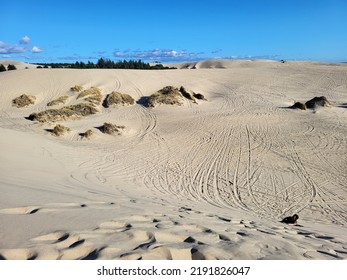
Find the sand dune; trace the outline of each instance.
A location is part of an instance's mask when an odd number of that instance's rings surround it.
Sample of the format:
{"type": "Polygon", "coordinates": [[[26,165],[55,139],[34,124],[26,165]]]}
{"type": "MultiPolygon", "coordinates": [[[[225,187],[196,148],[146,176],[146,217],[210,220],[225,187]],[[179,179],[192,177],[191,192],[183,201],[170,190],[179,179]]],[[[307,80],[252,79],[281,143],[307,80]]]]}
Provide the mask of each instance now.
{"type": "Polygon", "coordinates": [[[13,60],[0,60],[0,64],[4,65],[7,69],[7,67],[9,64],[13,65],[19,70],[28,69],[32,69],[37,68],[38,65],[27,63],[17,61],[13,60]]]}
{"type": "Polygon", "coordinates": [[[304,62],[248,61],[203,61],[193,64],[181,64],[178,68],[196,68],[161,71],[122,70],[26,69],[0,73],[0,146],[2,151],[0,155],[0,259],[347,259],[347,187],[347,160],[346,119],[347,65],[304,62]],[[30,114],[52,109],[47,104],[65,95],[64,104],[54,105],[54,109],[79,104],[78,93],[69,90],[76,85],[99,88],[103,99],[113,92],[128,94],[135,100],[135,104],[124,106],[116,105],[106,108],[100,103],[94,105],[98,113],[68,120],[41,122],[26,119],[30,114]],[[203,95],[207,99],[194,101],[184,98],[181,105],[159,105],[154,108],[143,106],[142,100],[167,86],[182,87],[203,95]],[[308,110],[287,110],[296,101],[304,102],[316,96],[325,96],[332,106],[308,110]],[[35,97],[35,103],[22,108],[12,107],[12,100],[23,94],[35,97]],[[111,123],[123,128],[121,132],[113,135],[104,134],[98,128],[105,123],[111,123]],[[299,226],[283,224],[278,221],[295,213],[299,214],[299,226]],[[71,129],[60,137],[53,136],[51,130],[59,124],[71,129]],[[88,130],[92,131],[90,138],[82,136],[88,130]]]}

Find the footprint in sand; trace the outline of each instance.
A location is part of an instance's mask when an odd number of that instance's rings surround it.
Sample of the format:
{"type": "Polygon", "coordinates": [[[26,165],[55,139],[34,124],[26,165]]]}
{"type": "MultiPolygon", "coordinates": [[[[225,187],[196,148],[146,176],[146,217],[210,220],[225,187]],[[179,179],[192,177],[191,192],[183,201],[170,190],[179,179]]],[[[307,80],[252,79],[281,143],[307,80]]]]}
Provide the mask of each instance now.
{"type": "Polygon", "coordinates": [[[0,212],[2,214],[22,215],[28,215],[37,213],[41,208],[36,206],[28,206],[26,207],[21,207],[13,208],[1,209],[0,212]]]}
{"type": "Polygon", "coordinates": [[[133,226],[129,223],[114,221],[108,221],[100,224],[99,227],[94,231],[98,231],[100,233],[105,232],[103,233],[114,232],[123,232],[129,230],[133,226]]]}
{"type": "Polygon", "coordinates": [[[0,209],[0,214],[21,215],[29,215],[34,214],[38,212],[45,212],[64,211],[74,209],[85,208],[90,207],[88,208],[101,209],[107,209],[111,207],[116,208],[120,207],[114,204],[116,203],[110,202],[93,202],[89,203],[53,203],[42,206],[27,206],[11,208],[0,209]]]}
{"type": "Polygon", "coordinates": [[[146,215],[133,215],[129,217],[129,220],[135,222],[148,222],[155,223],[160,222],[160,220],[156,218],[151,217],[146,215]]]}
{"type": "Polygon", "coordinates": [[[27,248],[20,248],[18,249],[5,249],[0,251],[0,259],[7,260],[33,260],[37,258],[37,252],[35,252],[35,250],[27,248]]]}
{"type": "Polygon", "coordinates": [[[314,251],[308,251],[304,253],[304,257],[308,258],[309,259],[320,259],[320,260],[324,259],[329,260],[337,259],[341,259],[343,258],[337,255],[339,254],[327,252],[322,250],[316,250],[314,251]]]}
{"type": "Polygon", "coordinates": [[[69,237],[69,235],[68,233],[59,231],[60,232],[56,232],[45,235],[39,236],[35,238],[31,239],[31,240],[35,242],[48,243],[56,243],[61,242],[65,240],[69,237]]]}

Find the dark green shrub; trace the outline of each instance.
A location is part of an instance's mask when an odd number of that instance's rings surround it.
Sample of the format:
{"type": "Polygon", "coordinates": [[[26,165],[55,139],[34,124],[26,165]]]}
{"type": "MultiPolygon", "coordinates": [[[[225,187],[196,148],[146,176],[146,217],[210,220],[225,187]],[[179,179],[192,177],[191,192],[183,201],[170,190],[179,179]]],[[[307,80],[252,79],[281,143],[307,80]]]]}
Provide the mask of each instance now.
{"type": "Polygon", "coordinates": [[[15,70],[17,69],[15,65],[11,64],[9,64],[7,68],[8,71],[15,70]]]}

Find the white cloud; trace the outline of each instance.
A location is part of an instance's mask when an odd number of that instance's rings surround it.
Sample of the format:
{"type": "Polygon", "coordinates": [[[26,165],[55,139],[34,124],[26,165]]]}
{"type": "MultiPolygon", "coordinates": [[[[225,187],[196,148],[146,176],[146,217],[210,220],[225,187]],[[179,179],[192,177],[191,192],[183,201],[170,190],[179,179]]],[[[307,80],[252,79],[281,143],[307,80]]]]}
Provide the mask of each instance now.
{"type": "Polygon", "coordinates": [[[150,50],[137,50],[133,51],[127,50],[123,51],[117,50],[113,53],[115,57],[121,59],[140,59],[148,61],[174,62],[182,61],[186,61],[199,60],[199,53],[190,52],[186,50],[181,50],[179,51],[171,49],[161,49],[157,48],[150,50]]]}
{"type": "Polygon", "coordinates": [[[247,59],[251,60],[264,59],[275,60],[279,58],[281,56],[277,55],[234,55],[232,56],[224,56],[219,58],[221,59],[238,60],[242,60],[247,59]]]}
{"type": "Polygon", "coordinates": [[[43,52],[43,49],[39,48],[41,47],[33,46],[32,51],[32,53],[39,53],[43,52]]]}
{"type": "Polygon", "coordinates": [[[60,61],[78,61],[91,60],[95,60],[99,58],[100,57],[94,56],[83,56],[76,54],[71,55],[59,57],[56,58],[60,61]]]}
{"type": "Polygon", "coordinates": [[[4,42],[0,41],[0,54],[4,54],[21,53],[26,52],[26,49],[23,47],[18,46],[14,45],[11,45],[4,42]]]}
{"type": "Polygon", "coordinates": [[[21,38],[20,43],[23,44],[28,44],[30,42],[30,38],[29,37],[25,35],[25,36],[21,38]]]}

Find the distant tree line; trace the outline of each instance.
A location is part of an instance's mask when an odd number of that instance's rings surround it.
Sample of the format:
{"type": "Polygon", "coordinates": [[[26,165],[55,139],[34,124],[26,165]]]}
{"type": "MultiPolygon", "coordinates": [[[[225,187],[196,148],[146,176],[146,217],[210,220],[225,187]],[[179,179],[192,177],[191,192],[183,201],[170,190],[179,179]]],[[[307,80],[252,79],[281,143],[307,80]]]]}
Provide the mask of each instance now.
{"type": "Polygon", "coordinates": [[[11,64],[10,63],[7,67],[7,70],[6,67],[2,64],[0,64],[0,72],[5,72],[3,71],[9,70],[7,71],[15,70],[17,69],[15,65],[11,64]]]}
{"type": "Polygon", "coordinates": [[[85,69],[131,69],[156,70],[173,69],[177,69],[173,67],[166,67],[159,63],[154,64],[156,65],[151,65],[140,60],[126,60],[115,62],[109,59],[100,58],[96,63],[89,61],[86,63],[81,61],[77,61],[74,63],[42,63],[36,68],[49,68],[47,67],[56,68],[62,68],[85,69]]]}

